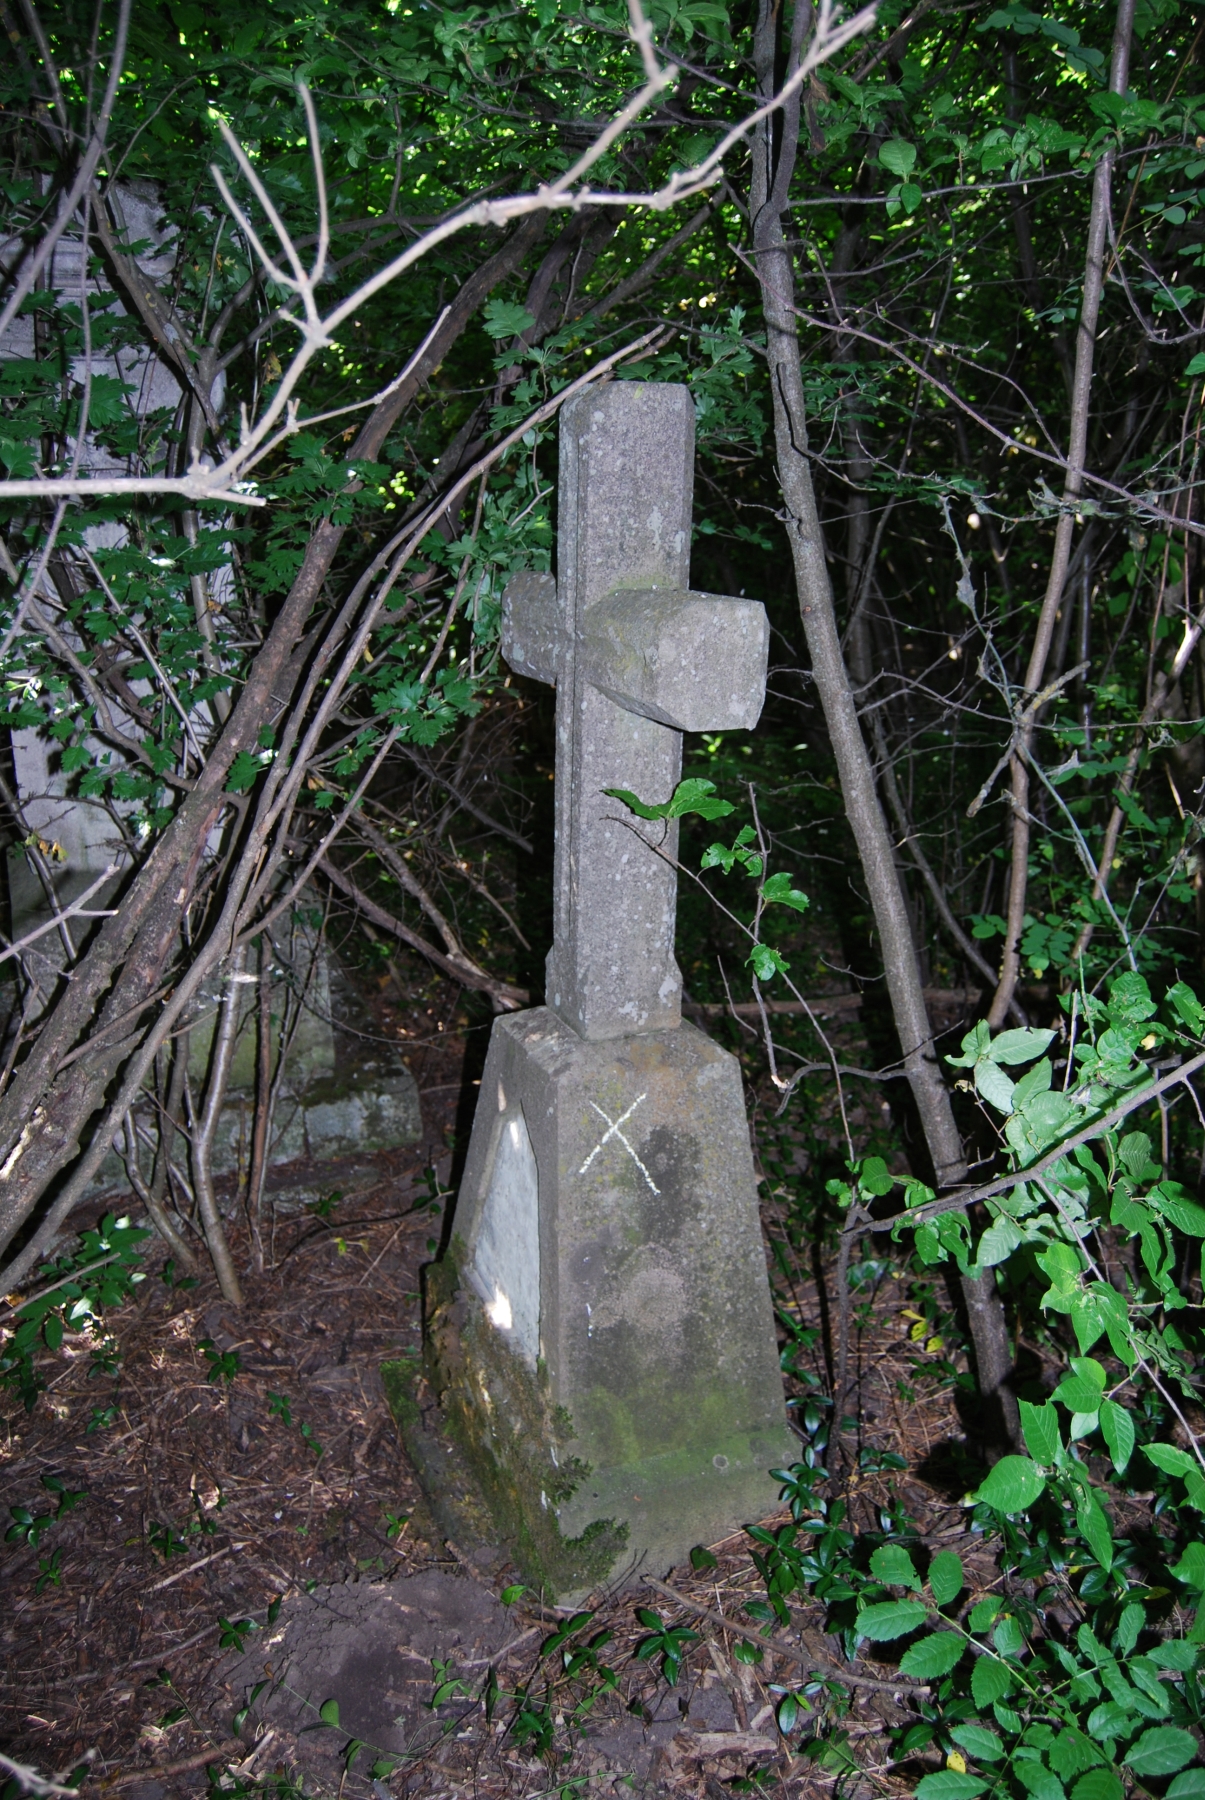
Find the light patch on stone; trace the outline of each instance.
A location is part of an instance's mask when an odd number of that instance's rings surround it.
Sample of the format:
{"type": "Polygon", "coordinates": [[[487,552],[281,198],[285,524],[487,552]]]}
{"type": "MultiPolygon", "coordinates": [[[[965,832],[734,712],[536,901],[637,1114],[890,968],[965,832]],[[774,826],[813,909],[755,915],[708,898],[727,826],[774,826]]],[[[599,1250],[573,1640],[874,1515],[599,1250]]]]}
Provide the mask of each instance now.
{"type": "Polygon", "coordinates": [[[471,1277],[492,1325],[509,1336],[517,1352],[534,1368],[539,1352],[540,1272],[538,1181],[536,1160],[522,1112],[516,1112],[503,1124],[473,1252],[471,1277]]]}
{"type": "Polygon", "coordinates": [[[495,1287],[494,1299],[485,1305],[486,1314],[498,1329],[508,1331],[513,1327],[513,1313],[509,1298],[500,1288],[495,1287]]]}

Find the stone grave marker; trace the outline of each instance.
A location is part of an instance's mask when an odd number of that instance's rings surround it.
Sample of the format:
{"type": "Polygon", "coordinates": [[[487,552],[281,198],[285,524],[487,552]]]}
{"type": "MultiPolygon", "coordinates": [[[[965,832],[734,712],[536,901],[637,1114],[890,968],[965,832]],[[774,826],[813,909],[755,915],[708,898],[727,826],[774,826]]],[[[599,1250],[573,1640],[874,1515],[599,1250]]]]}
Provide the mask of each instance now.
{"type": "MultiPolygon", "coordinates": [[[[286,979],[307,998],[290,1047],[287,1077],[276,1112],[268,1159],[271,1170],[297,1161],[344,1161],[420,1140],[422,1133],[418,1088],[396,1050],[360,1030],[363,1010],[333,951],[311,935],[286,979]]],[[[129,868],[120,821],[136,811],[134,802],[80,798],[77,778],[61,769],[61,748],[39,727],[10,733],[14,784],[25,829],[42,840],[59,908],[69,905],[109,869],[120,870],[89,902],[97,910],[116,904],[129,868]]],[[[255,980],[248,971],[233,1067],[211,1157],[215,1175],[247,1167],[254,1107],[256,1047],[255,980]]],[[[146,245],[134,261],[151,280],[169,279],[177,261],[177,240],[164,227],[154,185],[135,180],[109,191],[125,238],[146,245]]],[[[137,391],[137,411],[145,420],[179,405],[181,386],[168,364],[146,345],[94,357],[93,372],[137,391]]],[[[53,909],[19,842],[9,847],[0,868],[0,921],[15,940],[52,918],[53,909]]],[[[197,1094],[205,1080],[226,975],[219,969],[198,998],[190,1036],[190,1075],[197,1094]]],[[[53,251],[48,280],[61,301],[78,300],[82,287],[94,298],[110,285],[88,273],[79,241],[65,235],[53,251]]],[[[36,1018],[59,984],[68,956],[58,933],[46,933],[28,953],[43,996],[25,1016],[36,1018]]],[[[125,459],[91,435],[79,446],[81,470],[98,479],[129,474],[125,459]]],[[[129,1195],[129,1182],[120,1156],[110,1153],[87,1190],[89,1197],[129,1195]]],[[[37,356],[34,317],[14,319],[0,358],[37,356]]],[[[195,602],[220,608],[234,589],[229,567],[211,573],[195,602]]],[[[84,541],[92,551],[124,543],[125,527],[112,522],[87,528],[84,541]]],[[[66,597],[71,577],[52,562],[39,594],[48,606],[66,597]]],[[[100,925],[76,915],[69,927],[77,951],[100,925]]],[[[149,1138],[158,1136],[158,1109],[148,1102],[135,1111],[149,1138]]],[[[134,737],[141,735],[135,720],[114,703],[111,708],[116,723],[134,737]]],[[[0,267],[8,266],[23,247],[13,239],[0,242],[0,267]]],[[[153,686],[138,678],[132,688],[143,699],[154,698],[153,686]]],[[[220,411],[224,390],[223,376],[213,391],[220,411]]],[[[71,369],[76,381],[84,378],[82,356],[71,369]]],[[[89,738],[90,749],[104,752],[108,744],[89,738]]],[[[183,1140],[176,1139],[176,1155],[187,1162],[183,1140]]],[[[211,841],[215,855],[222,839],[217,831],[211,841]]]]}
{"type": "MultiPolygon", "coordinates": [[[[427,1371],[464,1485],[449,1511],[458,1532],[503,1541],[529,1580],[562,1597],[640,1569],[656,1573],[774,1508],[777,1488],[767,1471],[791,1459],[738,1061],[681,1017],[681,978],[674,958],[677,823],[642,824],[602,790],[628,788],[650,803],[668,800],[680,777],[682,731],[749,729],[763,707],[769,626],[760,603],[688,591],[695,414],[685,386],[616,383],[570,401],[560,421],[559,576],[516,576],[504,596],[503,655],[515,671],[556,685],[555,941],[547,964],[546,1005],[495,1021],[448,1255],[428,1272],[427,1371]]],[[[452,1477],[431,1446],[431,1410],[399,1399],[393,1397],[429,1488],[452,1477]]]]}

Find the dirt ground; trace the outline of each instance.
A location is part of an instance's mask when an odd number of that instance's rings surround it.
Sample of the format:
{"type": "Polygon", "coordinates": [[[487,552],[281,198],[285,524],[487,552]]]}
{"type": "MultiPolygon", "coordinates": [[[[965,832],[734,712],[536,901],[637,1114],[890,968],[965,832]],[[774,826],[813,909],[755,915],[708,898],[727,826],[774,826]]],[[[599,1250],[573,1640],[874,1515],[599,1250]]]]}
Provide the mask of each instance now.
{"type": "MultiPolygon", "coordinates": [[[[46,1362],[50,1385],[29,1416],[6,1394],[0,1431],[0,1521],[16,1506],[50,1511],[46,1475],[84,1496],[36,1545],[9,1543],[0,1554],[1,1739],[8,1754],[44,1769],[69,1770],[92,1751],[85,1790],[156,1800],[176,1793],[290,1791],[390,1800],[404,1796],[684,1795],[910,1793],[916,1779],[892,1770],[885,1726],[906,1719],[918,1696],[866,1660],[846,1666],[818,1605],[793,1609],[791,1628],[742,1651],[761,1624],[743,1608],[765,1594],[744,1535],[713,1547],[714,1567],[678,1569],[663,1586],[597,1596],[570,1650],[610,1633],[569,1679],[545,1686],[565,1658],[543,1652],[560,1618],[527,1593],[502,1604],[512,1571],[484,1580],[434,1529],[385,1404],[379,1365],[418,1349],[420,1269],[436,1247],[452,1160],[448,1146],[472,1073],[452,1001],[405,1026],[424,1106],[424,1143],[356,1167],[289,1171],[314,1197],[277,1217],[274,1268],[249,1280],[242,1313],[225,1308],[210,1277],[185,1290],[154,1274],[110,1324],[121,1354],[100,1378],[78,1339],[46,1362]],[[822,1756],[798,1756],[774,1724],[781,1693],[810,1682],[808,1705],[837,1728],[822,1756]],[[638,1607],[691,1630],[677,1683],[664,1680],[659,1659],[635,1655],[650,1633],[638,1607]],[[343,1195],[323,1216],[313,1205],[337,1187],[343,1195]]],[[[964,1436],[949,1382],[924,1378],[951,1363],[934,1327],[869,1241],[856,1276],[848,1508],[857,1527],[879,1530],[884,1507],[933,1546],[963,1535],[964,1436]]],[[[830,1273],[819,1259],[806,1270],[786,1247],[772,1179],[764,1189],[770,1265],[784,1321],[818,1329],[801,1355],[823,1387],[830,1273]]],[[[970,1575],[985,1588],[995,1579],[989,1556],[960,1544],[970,1575]]]]}

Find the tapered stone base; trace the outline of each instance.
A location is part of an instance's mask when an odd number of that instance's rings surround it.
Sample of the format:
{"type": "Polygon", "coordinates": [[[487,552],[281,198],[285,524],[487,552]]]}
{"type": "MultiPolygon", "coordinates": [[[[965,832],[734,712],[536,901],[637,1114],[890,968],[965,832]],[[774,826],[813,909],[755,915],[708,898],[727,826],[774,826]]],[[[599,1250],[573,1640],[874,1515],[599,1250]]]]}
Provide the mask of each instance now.
{"type": "Polygon", "coordinates": [[[666,1571],[690,1552],[772,1512],[778,1490],[768,1471],[794,1459],[786,1421],[739,1068],[735,1059],[692,1026],[601,1041],[584,1040],[543,1007],[495,1022],[455,1223],[451,1265],[434,1286],[440,1303],[428,1307],[428,1369],[441,1409],[510,1543],[528,1542],[530,1575],[564,1597],[597,1579],[666,1571]],[[560,1544],[566,1549],[563,1577],[553,1573],[560,1544]]]}

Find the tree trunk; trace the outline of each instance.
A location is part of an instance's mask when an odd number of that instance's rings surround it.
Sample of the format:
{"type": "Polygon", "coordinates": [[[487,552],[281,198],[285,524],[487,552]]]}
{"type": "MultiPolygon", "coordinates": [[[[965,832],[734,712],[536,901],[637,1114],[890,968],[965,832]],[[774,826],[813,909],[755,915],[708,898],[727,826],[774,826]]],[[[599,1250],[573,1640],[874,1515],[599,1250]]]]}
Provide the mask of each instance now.
{"type": "MultiPolygon", "coordinates": [[[[886,980],[905,1067],[939,1188],[963,1180],[966,1170],[964,1152],[948,1092],[935,1056],[907,905],[842,651],[808,457],[806,415],[796,317],[794,268],[782,226],[798,142],[798,105],[761,125],[753,150],[751,213],[756,268],[762,291],[778,465],[804,634],[836,761],[848,819],[854,834],[882,946],[886,980]]],[[[977,1281],[963,1280],[981,1394],[1000,1434],[1015,1442],[1019,1434],[1018,1408],[1007,1381],[1012,1359],[1002,1303],[991,1274],[977,1281]]],[[[776,90],[778,8],[771,0],[760,0],[755,50],[759,89],[766,99],[776,90]]],[[[791,55],[798,58],[807,8],[797,4],[791,55]]]]}

